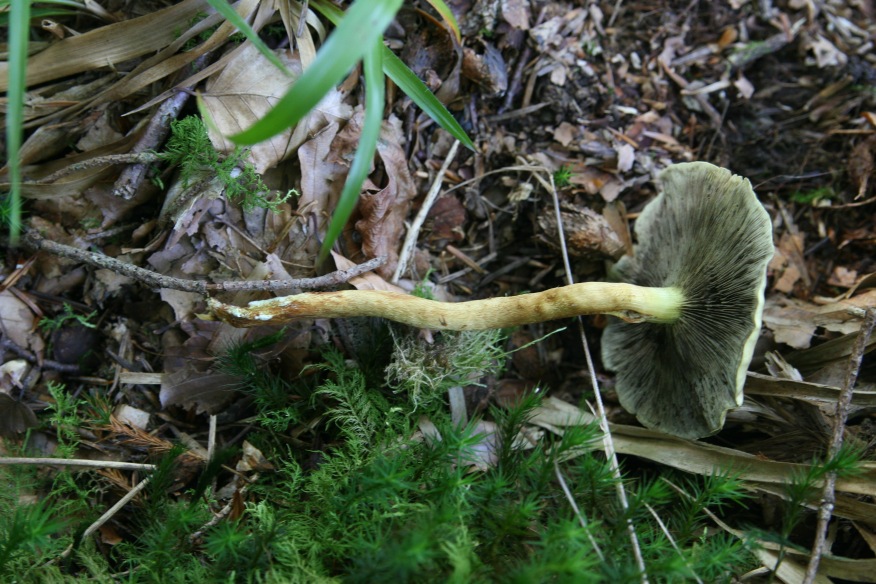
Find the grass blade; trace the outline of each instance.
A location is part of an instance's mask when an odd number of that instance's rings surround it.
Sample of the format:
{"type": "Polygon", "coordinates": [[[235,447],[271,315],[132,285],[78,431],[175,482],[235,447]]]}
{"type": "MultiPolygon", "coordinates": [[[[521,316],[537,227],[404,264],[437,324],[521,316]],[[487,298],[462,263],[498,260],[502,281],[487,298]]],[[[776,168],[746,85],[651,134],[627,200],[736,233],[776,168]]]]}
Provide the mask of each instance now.
{"type": "Polygon", "coordinates": [[[383,46],[382,35],[374,42],[364,56],[363,69],[365,84],[365,114],[358,147],[337,206],[334,212],[321,248],[318,261],[320,263],[326,258],[334,243],[338,238],[357,204],[362,185],[367,177],[375,154],[382,123],[385,100],[385,76],[382,68],[383,46]]]}
{"type": "Polygon", "coordinates": [[[386,47],[384,53],[384,69],[386,73],[401,90],[407,95],[428,115],[462,144],[469,149],[474,150],[473,142],[448,110],[416,75],[394,54],[386,47]]]}
{"type": "Polygon", "coordinates": [[[291,77],[292,73],[287,68],[271,49],[264,43],[258,35],[240,15],[234,9],[226,0],[206,0],[212,7],[230,23],[234,26],[273,64],[286,75],[291,77]]]}
{"type": "Polygon", "coordinates": [[[376,41],[381,38],[383,32],[391,22],[401,5],[401,0],[355,0],[337,27],[317,53],[316,59],[274,108],[249,129],[230,137],[234,142],[244,145],[251,145],[269,138],[295,124],[314,108],[325,95],[342,80],[367,51],[371,51],[376,41]]]}
{"type": "Polygon", "coordinates": [[[435,9],[450,28],[456,38],[457,42],[461,42],[461,35],[458,23],[453,13],[444,0],[427,0],[428,3],[435,9]]]}
{"type": "Polygon", "coordinates": [[[21,230],[21,181],[20,150],[23,133],[23,111],[26,88],[27,52],[30,15],[30,0],[12,0],[10,7],[8,32],[9,42],[9,54],[8,77],[9,81],[6,129],[7,150],[10,186],[8,221],[11,246],[17,246],[21,230]]]}
{"type": "MultiPolygon", "coordinates": [[[[383,52],[383,65],[384,71],[403,92],[407,95],[440,126],[469,149],[474,150],[474,144],[456,120],[445,107],[419,78],[388,48],[384,47],[383,52]]],[[[312,0],[310,5],[337,26],[345,14],[339,8],[323,0],[312,0]]]]}

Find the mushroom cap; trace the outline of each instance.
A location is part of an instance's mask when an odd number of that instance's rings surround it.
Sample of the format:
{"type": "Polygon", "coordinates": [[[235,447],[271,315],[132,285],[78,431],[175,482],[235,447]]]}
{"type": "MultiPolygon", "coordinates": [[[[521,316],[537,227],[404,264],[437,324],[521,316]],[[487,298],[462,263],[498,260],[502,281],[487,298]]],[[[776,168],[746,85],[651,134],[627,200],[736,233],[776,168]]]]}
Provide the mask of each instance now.
{"type": "Polygon", "coordinates": [[[703,161],[673,165],[659,175],[664,191],[645,207],[634,225],[638,241],[633,253],[617,262],[612,278],[646,287],[677,287],[684,297],[680,318],[672,323],[630,323],[613,319],[602,336],[602,355],[605,366],[616,373],[616,388],[621,405],[647,427],[692,440],[713,434],[722,429],[727,411],[742,404],[744,379],[760,329],[766,279],[766,267],[774,253],[771,219],[758,200],[748,180],[703,161]]]}

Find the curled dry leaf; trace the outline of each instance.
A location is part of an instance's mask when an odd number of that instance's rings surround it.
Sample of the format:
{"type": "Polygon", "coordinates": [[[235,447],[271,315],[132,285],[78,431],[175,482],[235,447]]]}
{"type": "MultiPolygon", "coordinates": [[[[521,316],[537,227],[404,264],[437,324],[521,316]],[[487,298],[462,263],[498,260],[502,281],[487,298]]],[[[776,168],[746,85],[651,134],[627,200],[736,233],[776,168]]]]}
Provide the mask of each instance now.
{"type": "Polygon", "coordinates": [[[500,51],[487,42],[483,44],[483,54],[479,54],[469,47],[464,48],[462,67],[462,75],[481,86],[489,96],[503,96],[508,87],[507,66],[500,51]]]}

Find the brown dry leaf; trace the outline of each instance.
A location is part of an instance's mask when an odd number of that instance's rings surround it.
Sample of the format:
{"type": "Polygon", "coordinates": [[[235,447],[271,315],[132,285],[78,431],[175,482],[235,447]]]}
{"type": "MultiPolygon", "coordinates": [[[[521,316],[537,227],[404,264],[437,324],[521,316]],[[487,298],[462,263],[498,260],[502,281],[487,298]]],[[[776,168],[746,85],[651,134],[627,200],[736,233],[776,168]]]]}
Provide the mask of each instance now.
{"type": "Polygon", "coordinates": [[[593,195],[600,194],[606,202],[610,202],[614,201],[623,189],[625,185],[615,176],[592,167],[587,167],[574,173],[570,179],[571,184],[583,187],[587,193],[593,195]]]}
{"type": "Polygon", "coordinates": [[[579,127],[564,121],[562,121],[553,132],[553,139],[565,147],[572,143],[573,140],[575,140],[579,133],[579,127]]]}
{"type": "Polygon", "coordinates": [[[827,280],[827,284],[839,287],[851,288],[855,286],[858,278],[858,273],[854,270],[850,270],[843,266],[837,266],[827,280]]]}
{"type": "Polygon", "coordinates": [[[465,208],[457,197],[451,195],[445,195],[439,197],[429,211],[427,218],[427,224],[430,229],[428,238],[431,243],[440,242],[455,242],[462,241],[465,237],[464,227],[467,214],[465,208]]]}
{"type": "Polygon", "coordinates": [[[299,212],[307,216],[316,216],[317,230],[324,231],[332,211],[336,207],[349,167],[329,157],[333,149],[333,142],[341,127],[337,121],[330,122],[297,150],[301,169],[301,194],[298,204],[299,212]]]}
{"type": "MultiPolygon", "coordinates": [[[[626,247],[623,241],[604,215],[600,215],[588,208],[577,208],[566,205],[561,213],[563,228],[569,254],[574,257],[590,259],[603,259],[607,257],[616,260],[626,252],[626,247]]],[[[559,238],[555,214],[551,213],[538,214],[537,221],[539,226],[543,233],[538,234],[538,239],[557,249],[559,238]]]]}
{"type": "Polygon", "coordinates": [[[508,87],[507,66],[500,51],[490,44],[483,41],[483,54],[479,54],[473,49],[467,46],[463,50],[463,58],[461,70],[463,76],[481,86],[486,96],[501,96],[506,92],[508,87]]]}
{"type": "Polygon", "coordinates": [[[404,222],[407,217],[412,200],[416,195],[416,191],[401,144],[403,137],[400,120],[394,116],[390,116],[389,120],[383,123],[380,139],[378,143],[377,150],[385,171],[386,186],[377,192],[362,194],[359,203],[359,208],[362,218],[357,222],[355,227],[362,237],[362,252],[368,257],[387,256],[387,262],[376,271],[385,278],[390,278],[395,271],[398,261],[398,248],[404,233],[404,222]]]}
{"type": "Polygon", "coordinates": [[[773,271],[775,276],[773,289],[787,294],[792,292],[797,282],[803,279],[804,283],[808,280],[806,266],[803,258],[804,240],[803,235],[799,233],[793,234],[784,232],[776,246],[775,254],[769,265],[769,269],[773,271]]]}
{"type": "MultiPolygon", "coordinates": [[[[252,44],[244,46],[218,75],[210,80],[202,99],[215,124],[215,129],[210,128],[210,137],[217,151],[231,153],[236,147],[224,137],[243,131],[260,119],[276,104],[301,73],[301,64],[297,54],[289,51],[276,51],[277,55],[296,77],[290,78],[276,68],[252,44]]],[[[249,158],[258,173],[263,173],[292,154],[309,136],[323,127],[328,119],[341,120],[349,117],[350,108],[342,100],[344,95],[333,89],[294,129],[290,128],[273,137],[254,146],[250,151],[249,158]]]]}
{"type": "Polygon", "coordinates": [[[244,439],[242,447],[243,452],[242,457],[238,462],[235,469],[239,472],[257,471],[258,472],[275,470],[275,467],[266,458],[260,450],[244,439]]]}
{"type": "Polygon", "coordinates": [[[26,303],[19,299],[10,290],[0,291],[0,326],[4,335],[20,347],[42,354],[45,347],[42,337],[38,334],[33,334],[36,327],[36,317],[26,303]]]}
{"type": "MultiPolygon", "coordinates": [[[[747,394],[788,398],[808,401],[820,405],[835,405],[841,392],[838,387],[815,382],[785,379],[749,372],[746,377],[744,390],[747,394]]],[[[856,388],[853,394],[851,403],[854,409],[866,408],[871,411],[876,405],[876,392],[856,388]]]]}
{"type": "Polygon", "coordinates": [[[772,295],[766,299],[763,317],[763,325],[774,332],[776,341],[790,346],[796,349],[805,349],[810,346],[811,338],[818,326],[830,331],[845,334],[853,334],[861,328],[861,310],[876,305],[876,289],[871,289],[846,300],[842,300],[819,305],[792,298],[772,295]]]}
{"type": "Polygon", "coordinates": [[[102,543],[108,545],[113,546],[122,543],[124,539],[113,525],[104,524],[98,528],[102,543]]]}
{"type": "Polygon", "coordinates": [[[876,162],[874,162],[874,155],[876,155],[876,135],[873,135],[865,140],[857,144],[851,153],[848,162],[848,168],[849,174],[852,180],[858,187],[858,192],[855,198],[860,199],[866,195],[869,189],[873,186],[871,178],[876,170],[876,162]]]}

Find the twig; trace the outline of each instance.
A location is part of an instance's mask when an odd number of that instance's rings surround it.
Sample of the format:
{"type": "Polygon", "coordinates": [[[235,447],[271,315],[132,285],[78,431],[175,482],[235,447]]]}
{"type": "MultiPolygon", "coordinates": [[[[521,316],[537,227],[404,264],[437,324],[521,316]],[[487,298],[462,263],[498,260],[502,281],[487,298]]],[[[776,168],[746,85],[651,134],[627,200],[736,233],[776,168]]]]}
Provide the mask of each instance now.
{"type": "MultiPolygon", "coordinates": [[[[150,478],[146,477],[133,488],[123,497],[85,530],[78,541],[84,541],[110,519],[148,485],[150,478]]],[[[62,559],[68,557],[74,548],[74,544],[71,544],[61,555],[62,559]]]]}
{"type": "Polygon", "coordinates": [[[155,470],[156,466],[149,464],[134,463],[115,461],[107,461],[84,459],[68,459],[50,458],[42,457],[38,458],[30,457],[0,457],[0,465],[33,465],[56,466],[75,466],[104,469],[111,468],[122,470],[132,470],[151,471],[155,470]]]}
{"type": "Polygon", "coordinates": [[[695,573],[681,550],[678,546],[670,531],[657,513],[650,504],[644,502],[644,505],[656,521],[669,542],[687,568],[690,570],[694,578],[698,584],[703,584],[702,579],[695,573]]]}
{"type": "Polygon", "coordinates": [[[568,485],[560,470],[558,461],[554,458],[554,465],[555,475],[569,503],[577,517],[583,529],[585,529],[588,538],[594,550],[601,561],[605,563],[605,557],[588,526],[586,519],[580,510],[568,485]]]}
{"type": "MultiPolygon", "coordinates": [[[[876,323],[876,309],[870,308],[862,324],[857,338],[850,354],[848,367],[841,392],[838,399],[835,411],[832,440],[827,453],[827,461],[836,456],[843,444],[843,435],[854,388],[858,375],[865,350],[876,323]]],[[[834,471],[826,475],[822,493],[822,500],[819,507],[815,539],[803,583],[810,584],[815,580],[822,555],[825,553],[825,546],[828,527],[835,504],[835,488],[837,476],[834,471]]]]}
{"type": "Polygon", "coordinates": [[[455,140],[448,153],[416,217],[407,232],[398,261],[396,270],[392,278],[392,283],[397,284],[401,275],[406,269],[410,258],[416,245],[420,230],[440,191],[444,176],[455,156],[460,142],[455,140]]]}
{"type": "MultiPolygon", "coordinates": [[[[593,362],[583,324],[583,319],[579,316],[576,320],[596,403],[600,428],[602,432],[604,449],[615,482],[616,494],[622,509],[626,514],[629,508],[617,457],[593,362]]],[[[558,237],[567,280],[570,285],[574,284],[574,280],[565,239],[561,210],[552,174],[549,177],[550,183],[549,188],[552,198],[557,223],[558,237]]],[[[632,520],[628,517],[626,521],[633,552],[640,575],[640,581],[644,584],[649,582],[645,565],[636,533],[632,520]]]]}
{"type": "MultiPolygon", "coordinates": [[[[199,542],[206,531],[217,524],[231,513],[234,507],[235,498],[232,498],[226,505],[198,530],[189,536],[189,541],[193,543],[199,542]]],[[[249,486],[257,481],[260,476],[256,473],[251,477],[241,479],[247,482],[243,486],[239,488],[238,493],[241,497],[245,494],[249,486]]]]}
{"type": "Polygon", "coordinates": [[[92,168],[121,164],[144,164],[154,162],[160,159],[156,153],[148,152],[142,152],[140,153],[133,153],[99,156],[87,159],[77,163],[72,164],[34,182],[36,184],[48,184],[56,181],[59,179],[74,173],[92,168]]]}
{"type": "MultiPolygon", "coordinates": [[[[189,98],[194,87],[191,86],[180,90],[168,99],[161,103],[141,136],[132,148],[132,152],[139,153],[156,149],[167,137],[170,132],[170,122],[176,119],[189,98]]],[[[138,163],[124,169],[114,184],[112,193],[126,200],[133,198],[146,176],[148,166],[143,163],[138,163]]],[[[197,72],[203,68],[209,57],[205,53],[188,66],[187,76],[197,72]]]]}
{"type": "Polygon", "coordinates": [[[61,363],[53,360],[43,359],[41,362],[37,355],[30,351],[18,345],[9,338],[2,338],[0,341],[0,349],[10,350],[19,357],[31,363],[37,364],[42,368],[67,373],[80,373],[80,367],[76,364],[69,364],[61,363]]]}
{"type": "Polygon", "coordinates": [[[510,110],[514,99],[519,92],[522,82],[523,73],[532,54],[532,50],[528,43],[526,44],[523,51],[518,59],[509,87],[502,105],[498,111],[498,115],[502,115],[510,110]]]}
{"type": "Polygon", "coordinates": [[[211,292],[230,291],[266,291],[300,289],[315,289],[333,287],[380,266],[386,261],[385,257],[378,257],[346,270],[342,270],[314,278],[283,280],[228,281],[213,283],[200,280],[189,280],[163,275],[119,260],[102,254],[87,251],[48,240],[43,238],[33,230],[29,230],[24,237],[24,244],[36,250],[42,250],[63,257],[83,262],[100,268],[104,268],[134,279],[154,288],[167,288],[206,295],[211,292]]]}

